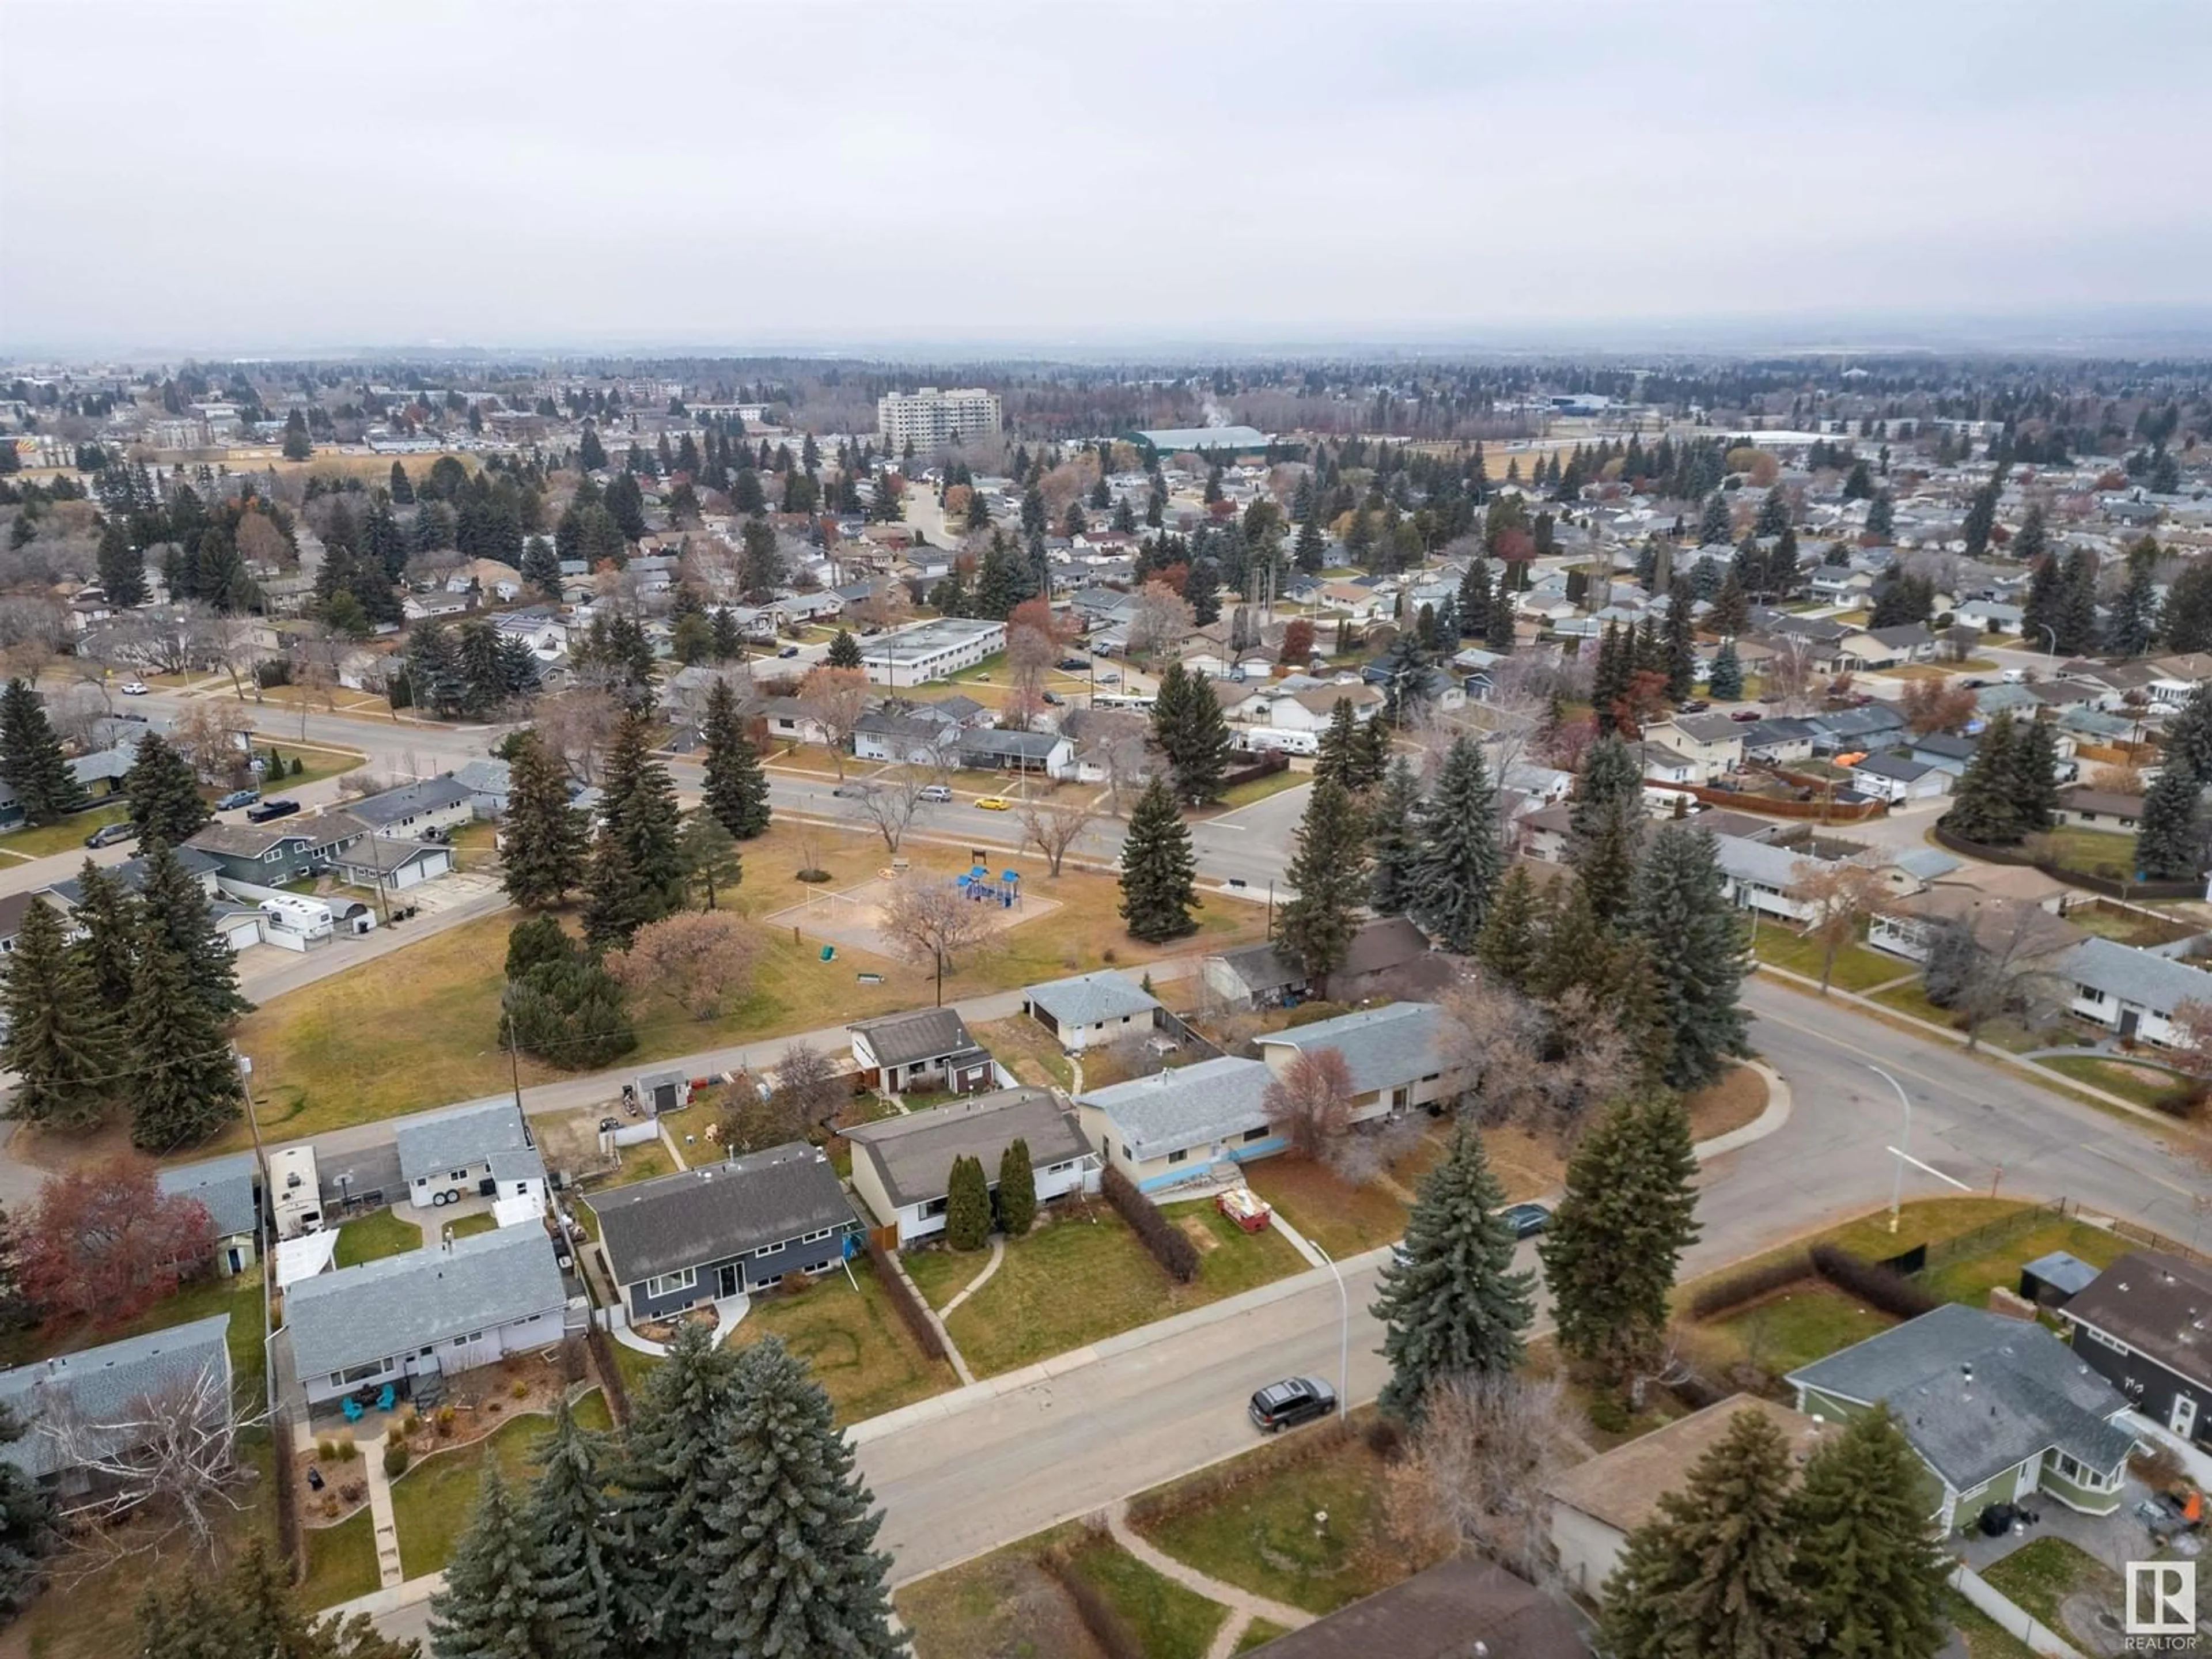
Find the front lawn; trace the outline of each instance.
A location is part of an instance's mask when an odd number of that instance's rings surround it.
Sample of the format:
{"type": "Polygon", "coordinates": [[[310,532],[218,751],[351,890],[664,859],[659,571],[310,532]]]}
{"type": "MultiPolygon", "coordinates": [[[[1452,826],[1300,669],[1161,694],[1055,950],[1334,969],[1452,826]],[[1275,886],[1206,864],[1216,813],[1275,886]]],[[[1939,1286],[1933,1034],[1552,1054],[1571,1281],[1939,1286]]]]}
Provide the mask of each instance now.
{"type": "MultiPolygon", "coordinates": [[[[514,1417],[488,1436],[462,1447],[424,1456],[392,1485],[392,1507],[404,1576],[410,1578],[444,1569],[456,1540],[471,1519],[486,1456],[495,1457],[510,1486],[520,1486],[533,1477],[536,1467],[532,1455],[539,1442],[552,1433],[553,1419],[544,1413],[532,1413],[514,1417]]],[[[611,1425],[604,1395],[594,1391],[580,1401],[573,1410],[580,1426],[602,1431],[611,1425]]]]}
{"type": "MultiPolygon", "coordinates": [[[[1304,1263],[1288,1243],[1271,1231],[1245,1236],[1212,1213],[1210,1206],[1182,1205],[1168,1212],[1201,1249],[1200,1276],[1188,1285],[1176,1284],[1158,1267],[1118,1215],[1101,1202],[1066,1213],[1023,1238],[1008,1241],[1000,1271],[948,1317],[948,1331],[976,1376],[988,1376],[1016,1369],[1300,1270],[1304,1263]]],[[[968,1257],[980,1271],[981,1257],[968,1257]]]]}
{"type": "Polygon", "coordinates": [[[1225,792],[1220,801],[1198,817],[1219,816],[1313,781],[1312,772],[1287,769],[1233,786],[1225,792]]]}
{"type": "Polygon", "coordinates": [[[897,1589],[893,1605],[911,1636],[916,1659],[1106,1659],[1090,1635],[1066,1591],[1038,1561],[1043,1549],[1072,1535],[1073,1528],[1063,1528],[1007,1547],[922,1578],[897,1589]]]}
{"type": "Polygon", "coordinates": [[[1977,1307],[1987,1307],[1989,1291],[1998,1285],[2017,1292],[2021,1266],[2054,1251],[2064,1251],[2097,1268],[2106,1267],[2134,1246],[2113,1232],[2073,1219],[2051,1217],[1966,1254],[1932,1262],[1916,1279],[1938,1297],[1977,1307]]]}
{"type": "Polygon", "coordinates": [[[1779,1376],[1891,1328],[1897,1322],[1818,1279],[1812,1279],[1701,1328],[1727,1346],[1730,1352],[1779,1376]]]}
{"type": "Polygon", "coordinates": [[[970,1029],[977,1042],[1016,1075],[1018,1081],[1038,1086],[1056,1086],[1067,1091],[1073,1087],[1073,1068],[1055,1038],[1034,1019],[1019,1013],[1008,1018],[975,1024],[970,1029]]]}
{"type": "Polygon", "coordinates": [[[15,830],[0,836],[0,852],[11,853],[27,860],[85,850],[84,838],[100,827],[125,821],[129,816],[128,802],[119,800],[72,814],[54,823],[15,830]]]}
{"type": "Polygon", "coordinates": [[[1286,1629],[1264,1619],[1255,1617],[1248,1624],[1233,1652],[1237,1655],[1249,1652],[1290,1632],[1286,1629]]]}
{"type": "Polygon", "coordinates": [[[1068,1570],[1098,1591],[1120,1615],[1148,1659],[1203,1659],[1228,1612],[1224,1607],[1163,1576],[1108,1538],[1076,1547],[1068,1559],[1068,1570]]]}
{"type": "Polygon", "coordinates": [[[453,1240],[495,1231],[498,1224],[494,1214],[487,1211],[480,1211],[465,1215],[445,1224],[445,1231],[453,1240]]]}
{"type": "MultiPolygon", "coordinates": [[[[1753,948],[1759,961],[1819,982],[1825,948],[1819,940],[1797,935],[1781,924],[1761,922],[1757,928],[1753,948]]],[[[1848,943],[1838,949],[1830,982],[1833,988],[1863,993],[1875,986],[1915,973],[1912,963],[1855,943],[1848,943]]]]}
{"type": "Polygon", "coordinates": [[[734,1345],[776,1334],[795,1355],[805,1361],[812,1378],[827,1391],[841,1425],[860,1421],[955,1386],[957,1378],[947,1361],[927,1359],[892,1309],[870,1265],[864,1260],[853,1262],[853,1280],[841,1271],[816,1281],[803,1291],[757,1297],[728,1341],[734,1345]]]}
{"type": "Polygon", "coordinates": [[[2076,825],[2063,825],[2035,837],[2035,849],[2060,867],[2126,881],[2133,878],[2136,870],[2135,837],[2128,834],[2094,830],[2076,825]]]}
{"type": "Polygon", "coordinates": [[[372,1593],[380,1586],[371,1514],[365,1505],[352,1516],[333,1526],[302,1528],[307,1571],[300,1589],[304,1607],[317,1610],[372,1593]]]}
{"type": "MultiPolygon", "coordinates": [[[[1323,1615],[1394,1583],[1427,1565],[1376,1546],[1384,1463],[1355,1435],[1316,1455],[1267,1469],[1257,1477],[1222,1490],[1222,1469],[1205,1471],[1133,1499],[1132,1521],[1150,1542],[1204,1573],[1279,1601],[1323,1615]]],[[[1272,1448],[1261,1448],[1247,1457],[1267,1458],[1272,1448]]]]}
{"type": "Polygon", "coordinates": [[[1395,1195],[1381,1185],[1354,1186],[1340,1179],[1325,1165],[1289,1153],[1254,1162],[1244,1168],[1247,1184],[1304,1236],[1332,1255],[1341,1259],[1397,1240],[1405,1231],[1406,1207],[1395,1195]]]}
{"type": "Polygon", "coordinates": [[[345,1267],[419,1249],[423,1242],[419,1225],[399,1217],[395,1210],[386,1209],[343,1222],[339,1231],[334,1265],[345,1267]]]}
{"type": "Polygon", "coordinates": [[[2154,1108],[2159,1101],[2185,1080],[2176,1073],[2154,1067],[2085,1055],[2046,1058],[2037,1060],[2039,1066],[2142,1106],[2154,1108]]]}
{"type": "Polygon", "coordinates": [[[2051,1630],[2063,1634],[2068,1629],[2059,1609],[2069,1597],[2085,1592],[2113,1613],[2120,1608],[2123,1589],[2121,1580],[2110,1569],[2065,1538],[2047,1534],[2034,1539],[1980,1572],[1984,1579],[2051,1630]]]}

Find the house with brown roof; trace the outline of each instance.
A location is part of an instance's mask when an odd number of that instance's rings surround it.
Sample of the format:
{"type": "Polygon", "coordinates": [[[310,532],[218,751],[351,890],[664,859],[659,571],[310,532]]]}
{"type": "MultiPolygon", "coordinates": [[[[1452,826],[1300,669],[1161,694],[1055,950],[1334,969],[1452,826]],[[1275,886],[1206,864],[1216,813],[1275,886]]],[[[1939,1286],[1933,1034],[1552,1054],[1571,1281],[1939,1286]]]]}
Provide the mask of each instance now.
{"type": "Polygon", "coordinates": [[[2075,1355],[2128,1397],[2132,1413],[2185,1443],[2212,1443],[2212,1268],[2175,1255],[2139,1250],[2119,1257],[2057,1311],[2069,1328],[2075,1355]]]}
{"type": "Polygon", "coordinates": [[[1783,1433],[1795,1466],[1801,1466],[1822,1434],[1822,1424],[1773,1401],[1737,1395],[1597,1456],[1557,1476],[1546,1489],[1552,1504],[1551,1534],[1562,1576],[1571,1589],[1594,1598],[1614,1571],[1629,1535],[1655,1516],[1662,1497],[1684,1485],[1693,1466],[1719,1443],[1739,1412],[1749,1411],[1768,1417],[1783,1433]]]}
{"type": "Polygon", "coordinates": [[[1571,1609],[1493,1564],[1459,1555],[1252,1650],[1255,1659],[1462,1659],[1478,1654],[1487,1659],[1581,1659],[1591,1651],[1583,1629],[1571,1609]]]}

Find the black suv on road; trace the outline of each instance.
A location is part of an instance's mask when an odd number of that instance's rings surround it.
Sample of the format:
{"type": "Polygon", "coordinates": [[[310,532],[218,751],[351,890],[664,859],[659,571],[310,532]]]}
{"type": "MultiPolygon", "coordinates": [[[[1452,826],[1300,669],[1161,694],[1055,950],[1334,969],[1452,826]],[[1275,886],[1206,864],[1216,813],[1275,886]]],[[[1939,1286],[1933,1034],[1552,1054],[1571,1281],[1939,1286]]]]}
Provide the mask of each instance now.
{"type": "Polygon", "coordinates": [[[1251,1395],[1249,1409],[1253,1423],[1264,1432],[1274,1432],[1328,1415],[1337,1408],[1334,1389],[1327,1382],[1314,1377],[1291,1377],[1266,1386],[1251,1395]]]}

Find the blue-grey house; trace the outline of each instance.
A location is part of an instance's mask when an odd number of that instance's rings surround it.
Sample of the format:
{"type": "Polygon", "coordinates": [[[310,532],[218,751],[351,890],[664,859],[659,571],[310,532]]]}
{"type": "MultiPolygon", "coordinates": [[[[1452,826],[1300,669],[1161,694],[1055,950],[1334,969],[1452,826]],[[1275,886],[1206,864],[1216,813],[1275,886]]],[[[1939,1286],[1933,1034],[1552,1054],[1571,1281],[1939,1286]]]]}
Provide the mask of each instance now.
{"type": "Polygon", "coordinates": [[[793,1142],[762,1152],[601,1192],[587,1200],[599,1222],[603,1251],[632,1322],[669,1316],[701,1303],[726,1299],[773,1285],[788,1273],[826,1273],[838,1265],[863,1225],[825,1153],[808,1143],[793,1142]]]}

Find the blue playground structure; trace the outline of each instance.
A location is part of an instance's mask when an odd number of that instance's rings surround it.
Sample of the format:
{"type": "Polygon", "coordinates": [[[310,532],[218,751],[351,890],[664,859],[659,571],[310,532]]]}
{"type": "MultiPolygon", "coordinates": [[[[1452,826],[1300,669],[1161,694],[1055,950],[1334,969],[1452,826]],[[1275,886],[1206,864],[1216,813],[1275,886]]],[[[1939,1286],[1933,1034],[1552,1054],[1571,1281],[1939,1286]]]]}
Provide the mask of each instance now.
{"type": "Polygon", "coordinates": [[[1003,908],[1013,908],[1019,901],[1019,872],[1012,868],[1005,869],[994,881],[987,866],[977,864],[956,878],[956,885],[971,902],[996,902],[1003,908]]]}

